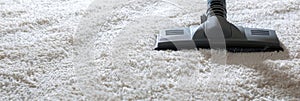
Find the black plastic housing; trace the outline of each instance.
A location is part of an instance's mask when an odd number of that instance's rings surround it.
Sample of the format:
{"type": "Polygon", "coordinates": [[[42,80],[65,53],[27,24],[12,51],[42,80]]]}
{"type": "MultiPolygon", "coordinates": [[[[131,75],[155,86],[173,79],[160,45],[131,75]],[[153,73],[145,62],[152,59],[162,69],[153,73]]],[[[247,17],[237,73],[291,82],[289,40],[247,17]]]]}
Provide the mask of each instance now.
{"type": "Polygon", "coordinates": [[[155,50],[176,50],[183,49],[206,48],[213,48],[209,45],[214,45],[214,48],[225,48],[231,52],[262,52],[279,51],[283,51],[283,49],[280,45],[280,41],[279,41],[275,31],[274,30],[253,28],[245,28],[240,26],[238,27],[230,23],[226,19],[226,15],[227,13],[226,8],[226,4],[225,0],[208,0],[208,9],[205,16],[201,16],[202,22],[201,20],[202,24],[196,26],[192,26],[187,28],[179,28],[162,30],[158,36],[156,41],[155,50]]]}

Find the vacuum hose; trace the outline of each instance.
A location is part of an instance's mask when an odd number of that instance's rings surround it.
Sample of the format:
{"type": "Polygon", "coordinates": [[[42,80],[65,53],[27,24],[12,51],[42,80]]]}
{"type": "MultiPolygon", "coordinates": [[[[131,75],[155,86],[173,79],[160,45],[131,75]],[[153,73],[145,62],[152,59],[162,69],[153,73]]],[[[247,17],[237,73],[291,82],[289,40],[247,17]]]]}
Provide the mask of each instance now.
{"type": "Polygon", "coordinates": [[[226,19],[227,17],[226,2],[225,0],[208,0],[208,9],[206,13],[208,17],[213,16],[220,16],[226,19]]]}

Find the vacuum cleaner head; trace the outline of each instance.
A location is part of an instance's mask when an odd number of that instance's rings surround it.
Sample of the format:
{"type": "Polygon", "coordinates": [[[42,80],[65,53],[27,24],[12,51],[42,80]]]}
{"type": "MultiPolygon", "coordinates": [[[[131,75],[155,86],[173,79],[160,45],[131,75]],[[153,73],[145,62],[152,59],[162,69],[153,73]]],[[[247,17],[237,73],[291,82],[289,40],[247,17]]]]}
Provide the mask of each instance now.
{"type": "Polygon", "coordinates": [[[236,26],[230,23],[226,19],[226,5],[225,0],[208,0],[208,9],[206,15],[201,16],[201,25],[193,26],[185,28],[181,28],[169,29],[160,31],[160,33],[157,37],[156,45],[154,50],[174,50],[187,49],[204,48],[211,49],[209,48],[221,49],[225,49],[231,52],[264,52],[279,51],[283,51],[283,49],[280,45],[280,43],[274,30],[265,29],[249,28],[245,28],[240,26],[236,26]]]}

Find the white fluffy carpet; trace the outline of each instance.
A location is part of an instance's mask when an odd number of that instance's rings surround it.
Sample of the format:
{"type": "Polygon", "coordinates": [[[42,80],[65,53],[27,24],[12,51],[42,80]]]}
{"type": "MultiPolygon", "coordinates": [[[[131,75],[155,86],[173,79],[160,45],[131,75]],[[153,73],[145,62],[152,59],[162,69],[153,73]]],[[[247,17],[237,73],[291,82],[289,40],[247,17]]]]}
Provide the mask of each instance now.
{"type": "Polygon", "coordinates": [[[201,15],[206,12],[206,0],[95,0],[0,0],[0,100],[118,100],[218,100],[300,100],[300,0],[227,0],[228,20],[236,25],[259,28],[275,29],[280,40],[285,48],[285,52],[259,53],[227,53],[227,65],[214,63],[209,50],[153,51],[156,35],[160,29],[189,26],[199,24],[201,15]]]}

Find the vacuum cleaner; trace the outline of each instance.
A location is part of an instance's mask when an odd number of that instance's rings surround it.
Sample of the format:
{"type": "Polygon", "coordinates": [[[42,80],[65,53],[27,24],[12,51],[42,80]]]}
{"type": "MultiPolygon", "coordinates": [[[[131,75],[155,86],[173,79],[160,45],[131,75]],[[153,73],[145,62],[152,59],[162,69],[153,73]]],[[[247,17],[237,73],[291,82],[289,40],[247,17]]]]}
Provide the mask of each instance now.
{"type": "Polygon", "coordinates": [[[227,21],[227,17],[226,2],[225,0],[208,0],[208,8],[207,13],[201,16],[201,23],[202,24],[183,28],[178,28],[161,30],[157,37],[155,46],[155,50],[170,50],[193,49],[201,49],[199,48],[209,49],[226,50],[230,52],[266,52],[281,51],[285,50],[281,47],[280,42],[276,34],[275,30],[264,29],[254,28],[248,28],[240,26],[236,26],[227,21]]]}

